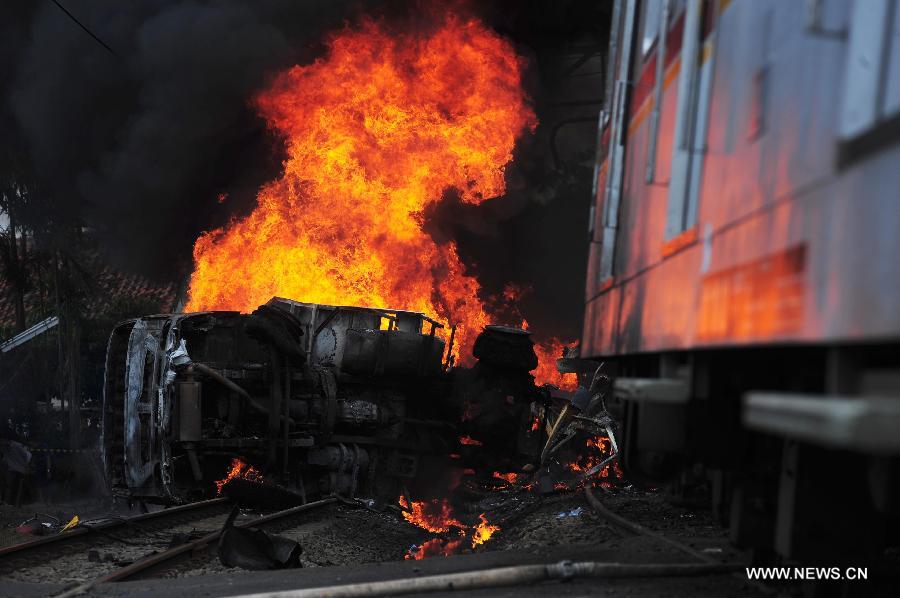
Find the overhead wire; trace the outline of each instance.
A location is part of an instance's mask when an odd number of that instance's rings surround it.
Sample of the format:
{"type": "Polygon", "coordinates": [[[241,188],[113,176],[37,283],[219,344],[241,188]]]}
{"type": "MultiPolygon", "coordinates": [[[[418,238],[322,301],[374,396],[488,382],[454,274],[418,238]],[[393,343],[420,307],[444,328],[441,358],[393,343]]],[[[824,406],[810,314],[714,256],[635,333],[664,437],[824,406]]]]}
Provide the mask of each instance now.
{"type": "Polygon", "coordinates": [[[112,55],[118,57],[115,51],[99,37],[95,34],[67,9],[57,0],[51,0],[57,7],[75,23],[85,32],[112,55]]]}

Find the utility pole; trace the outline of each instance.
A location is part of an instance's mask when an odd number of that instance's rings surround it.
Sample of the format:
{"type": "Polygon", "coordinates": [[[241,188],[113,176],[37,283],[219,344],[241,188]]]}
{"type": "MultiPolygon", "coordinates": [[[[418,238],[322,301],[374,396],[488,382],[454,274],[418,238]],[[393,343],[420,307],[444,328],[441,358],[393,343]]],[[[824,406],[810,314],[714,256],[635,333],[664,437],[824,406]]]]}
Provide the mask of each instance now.
{"type": "Polygon", "coordinates": [[[81,350],[81,332],[80,313],[77,289],[73,285],[70,260],[62,251],[58,251],[55,258],[56,303],[59,320],[58,330],[59,384],[60,397],[68,403],[69,425],[69,448],[75,450],[81,449],[81,350]]]}

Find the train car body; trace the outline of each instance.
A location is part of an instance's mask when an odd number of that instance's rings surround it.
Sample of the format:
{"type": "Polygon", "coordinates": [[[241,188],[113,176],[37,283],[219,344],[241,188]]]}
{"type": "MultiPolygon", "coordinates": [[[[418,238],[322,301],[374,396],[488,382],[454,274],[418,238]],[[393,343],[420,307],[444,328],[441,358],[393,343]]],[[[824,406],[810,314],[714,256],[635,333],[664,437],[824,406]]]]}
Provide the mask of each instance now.
{"type": "Polygon", "coordinates": [[[819,551],[871,545],[896,523],[896,513],[884,506],[895,496],[899,442],[896,430],[900,389],[900,93],[900,5],[892,0],[786,2],[773,0],[618,0],[614,8],[606,108],[601,116],[581,356],[608,361],[617,371],[618,404],[626,432],[623,460],[632,477],[687,486],[689,468],[702,466],[713,503],[730,520],[735,541],[787,557],[814,557],[819,551]],[[809,535],[841,501],[866,513],[864,525],[831,524],[831,533],[809,535]],[[827,489],[822,475],[831,468],[854,472],[838,491],[827,489]]]}

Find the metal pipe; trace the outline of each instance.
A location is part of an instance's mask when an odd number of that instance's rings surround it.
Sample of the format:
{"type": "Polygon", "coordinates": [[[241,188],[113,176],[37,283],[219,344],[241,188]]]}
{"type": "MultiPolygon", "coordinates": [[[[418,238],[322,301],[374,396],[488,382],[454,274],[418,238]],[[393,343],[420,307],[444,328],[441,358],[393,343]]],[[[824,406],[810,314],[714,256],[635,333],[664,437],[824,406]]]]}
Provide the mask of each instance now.
{"type": "MultiPolygon", "coordinates": [[[[230,380],[218,371],[202,363],[195,362],[191,364],[194,369],[213,379],[242,397],[246,400],[249,405],[261,413],[268,414],[270,410],[268,408],[252,398],[250,394],[244,389],[230,380]]],[[[287,425],[294,425],[293,421],[289,420],[287,425]]]]}
{"type": "Polygon", "coordinates": [[[241,595],[233,598],[363,598],[432,592],[459,591],[470,591],[478,589],[531,584],[551,580],[570,580],[576,578],[634,578],[699,576],[730,573],[741,569],[742,565],[730,564],[698,564],[694,563],[642,564],[561,561],[557,563],[513,566],[473,571],[380,581],[241,595]]]}
{"type": "Polygon", "coordinates": [[[451,359],[456,330],[456,324],[452,324],[451,331],[447,348],[447,354],[445,364],[445,369],[449,369],[451,359]]]}

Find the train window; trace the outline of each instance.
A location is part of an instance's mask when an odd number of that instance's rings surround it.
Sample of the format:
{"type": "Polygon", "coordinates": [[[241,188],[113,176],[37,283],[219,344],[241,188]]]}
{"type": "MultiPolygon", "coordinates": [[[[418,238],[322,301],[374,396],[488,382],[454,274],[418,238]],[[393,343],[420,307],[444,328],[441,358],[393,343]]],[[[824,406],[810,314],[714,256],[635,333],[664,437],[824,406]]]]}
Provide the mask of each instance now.
{"type": "Polygon", "coordinates": [[[658,35],[660,18],[663,6],[663,0],[647,0],[643,6],[642,32],[642,38],[641,49],[642,57],[647,57],[650,51],[653,47],[658,35]]]}
{"type": "Polygon", "coordinates": [[[888,51],[887,80],[885,86],[884,109],[885,114],[895,115],[894,114],[900,113],[900,38],[900,3],[895,4],[890,34],[887,38],[891,40],[891,46],[888,51]]]}
{"type": "Polygon", "coordinates": [[[665,69],[667,37],[670,9],[670,0],[663,0],[658,18],[657,29],[658,33],[655,48],[656,54],[652,101],[653,101],[650,123],[645,182],[649,184],[653,183],[655,179],[655,172],[658,137],[665,69]]]}
{"type": "Polygon", "coordinates": [[[842,140],[848,141],[870,132],[888,118],[900,112],[900,21],[900,11],[893,0],[866,0],[855,2],[851,15],[842,107],[840,116],[839,133],[842,140]]]}
{"type": "Polygon", "coordinates": [[[695,234],[700,184],[706,142],[707,122],[712,87],[714,32],[712,25],[715,21],[714,11],[717,3],[706,0],[688,0],[686,4],[685,19],[681,49],[681,66],[678,77],[676,120],[670,173],[666,228],[663,249],[664,256],[680,247],[695,234]]]}

